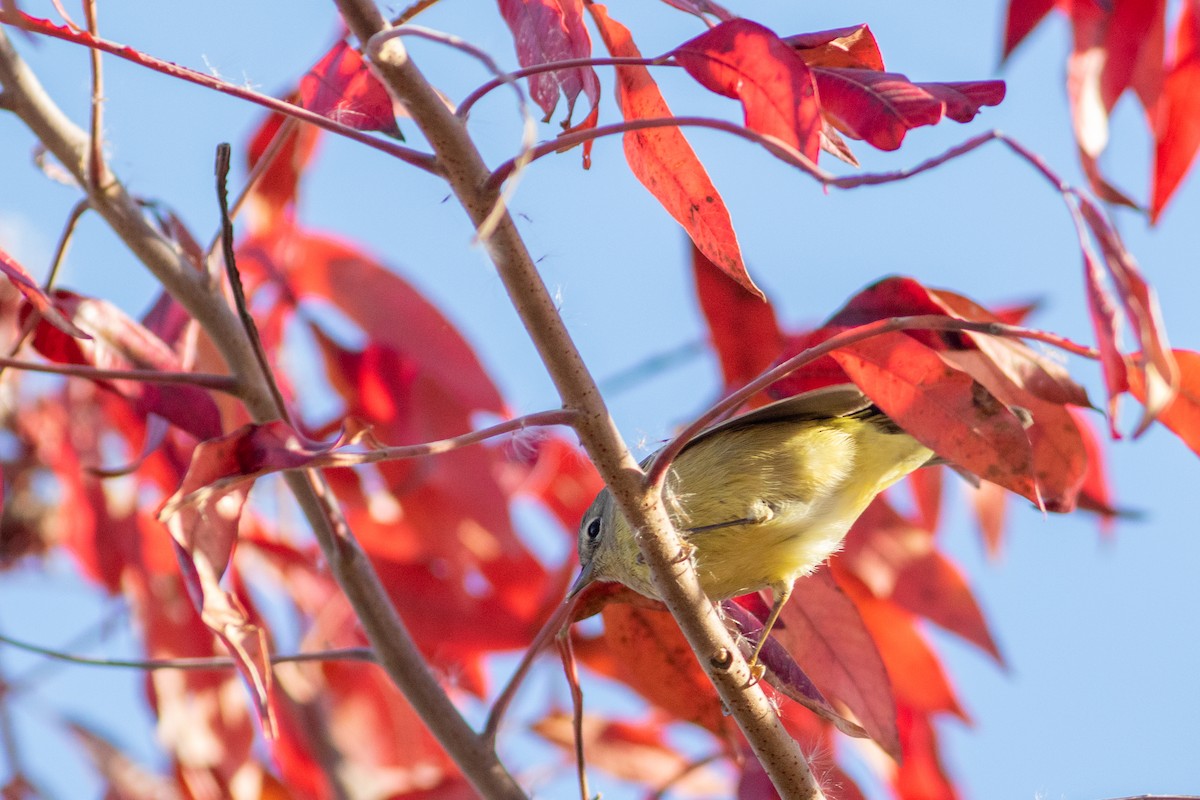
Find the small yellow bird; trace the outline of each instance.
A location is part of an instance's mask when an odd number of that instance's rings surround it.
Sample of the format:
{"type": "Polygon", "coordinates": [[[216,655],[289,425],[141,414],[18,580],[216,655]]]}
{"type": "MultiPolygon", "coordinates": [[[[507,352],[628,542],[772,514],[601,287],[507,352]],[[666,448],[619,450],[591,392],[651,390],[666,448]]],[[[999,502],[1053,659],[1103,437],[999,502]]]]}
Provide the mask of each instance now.
{"type": "MultiPolygon", "coordinates": [[[[774,604],[749,662],[756,677],[761,674],[757,657],[799,577],[809,574],[838,549],[851,526],[878,493],[923,465],[938,463],[934,453],[902,430],[852,384],[830,386],[785,399],[712,427],[696,436],[670,465],[663,499],[675,527],[690,546],[701,587],[715,602],[770,587],[774,595],[774,604]]],[[[619,582],[648,597],[657,598],[648,566],[643,562],[632,531],[607,488],[600,492],[582,519],[577,539],[582,571],[573,592],[592,581],[619,582]]]]}

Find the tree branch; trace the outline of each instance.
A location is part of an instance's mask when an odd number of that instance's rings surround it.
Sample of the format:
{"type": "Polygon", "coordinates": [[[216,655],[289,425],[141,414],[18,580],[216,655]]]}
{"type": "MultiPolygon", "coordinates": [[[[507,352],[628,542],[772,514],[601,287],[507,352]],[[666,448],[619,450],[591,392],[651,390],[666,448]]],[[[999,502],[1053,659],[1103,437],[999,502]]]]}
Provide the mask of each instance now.
{"type": "MultiPolygon", "coordinates": [[[[644,476],[621,437],[588,370],[573,343],[509,213],[497,214],[490,235],[481,240],[566,407],[580,412],[575,428],[632,526],[640,532],[639,544],[654,576],[655,586],[679,623],[692,648],[778,790],[785,797],[819,798],[822,794],[798,746],[784,728],[759,686],[754,685],[744,659],[719,619],[711,601],[703,593],[690,560],[680,557],[682,543],[672,527],[659,494],[649,490],[644,476]]],[[[373,37],[389,28],[376,7],[366,0],[337,0],[349,29],[362,41],[381,78],[405,106],[435,151],[450,187],[477,229],[484,226],[499,197],[488,185],[490,172],[460,119],[450,112],[396,37],[373,43],[373,37]]]]}

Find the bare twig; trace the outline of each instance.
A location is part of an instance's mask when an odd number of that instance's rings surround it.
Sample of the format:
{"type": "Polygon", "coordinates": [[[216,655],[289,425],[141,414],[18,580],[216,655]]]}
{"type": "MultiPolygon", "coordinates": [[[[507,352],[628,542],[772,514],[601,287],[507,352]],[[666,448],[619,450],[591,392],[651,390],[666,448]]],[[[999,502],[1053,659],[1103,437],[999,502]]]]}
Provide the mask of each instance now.
{"type": "MultiPolygon", "coordinates": [[[[286,117],[275,133],[270,142],[252,168],[240,192],[229,207],[227,216],[232,220],[236,218],[245,202],[261,177],[273,164],[288,142],[289,138],[296,134],[300,122],[295,117],[286,117]]],[[[213,261],[213,256],[222,243],[224,236],[224,219],[204,252],[204,263],[208,264],[214,285],[219,279],[220,269],[213,261]]]]}
{"type": "Polygon", "coordinates": [[[433,156],[388,140],[376,137],[282,100],[219,79],[209,75],[156,58],[125,45],[98,38],[93,40],[81,32],[61,27],[30,27],[20,16],[0,8],[0,21],[27,30],[105,52],[168,76],[193,83],[241,99],[314,125],[378,150],[432,174],[439,174],[433,156]]]}
{"type": "MultiPolygon", "coordinates": [[[[92,88],[91,92],[90,139],[88,170],[88,179],[95,189],[102,189],[109,179],[109,173],[103,155],[103,105],[104,101],[102,64],[100,51],[93,49],[89,51],[92,88]]],[[[84,0],[83,4],[88,33],[93,37],[98,38],[96,0],[84,0]]]]}
{"type": "Polygon", "coordinates": [[[512,83],[522,78],[553,71],[582,67],[609,66],[650,66],[666,64],[662,57],[654,58],[628,57],[599,57],[595,58],[580,58],[542,63],[509,72],[499,74],[482,84],[466,96],[458,105],[456,115],[460,118],[466,120],[475,104],[485,96],[500,86],[512,83]]]}
{"type": "Polygon", "coordinates": [[[476,241],[487,239],[491,234],[500,216],[505,210],[508,201],[516,189],[517,177],[530,159],[530,155],[536,142],[536,124],[529,110],[525,93],[515,78],[507,77],[487,52],[456,36],[418,26],[408,25],[380,32],[370,40],[367,47],[372,58],[389,38],[402,35],[410,35],[437,41],[472,55],[494,74],[500,83],[510,85],[517,96],[518,110],[522,118],[521,152],[512,160],[514,166],[488,215],[476,225],[476,241]]]}
{"type": "Polygon", "coordinates": [[[123,380],[162,384],[179,384],[190,385],[234,395],[240,394],[237,379],[231,376],[205,373],[177,372],[164,372],[146,369],[102,369],[85,365],[40,363],[5,357],[0,357],[0,369],[12,368],[21,370],[85,378],[92,380],[123,380]]]}
{"type": "Polygon", "coordinates": [[[227,179],[229,170],[231,149],[229,143],[220,143],[217,148],[215,171],[217,180],[216,191],[220,213],[221,245],[227,275],[236,311],[253,350],[262,381],[268,388],[273,399],[278,417],[292,424],[286,402],[272,372],[257,326],[248,308],[242,281],[236,265],[233,226],[228,204],[227,179]]]}
{"type": "MultiPolygon", "coordinates": [[[[92,666],[150,671],[165,670],[202,671],[224,671],[236,669],[236,664],[231,658],[219,657],[163,659],[118,659],[83,656],[37,645],[0,634],[0,643],[62,662],[92,666]]],[[[355,661],[376,663],[374,651],[369,648],[346,648],[339,649],[282,655],[274,654],[270,656],[270,664],[340,661],[355,661]]]]}

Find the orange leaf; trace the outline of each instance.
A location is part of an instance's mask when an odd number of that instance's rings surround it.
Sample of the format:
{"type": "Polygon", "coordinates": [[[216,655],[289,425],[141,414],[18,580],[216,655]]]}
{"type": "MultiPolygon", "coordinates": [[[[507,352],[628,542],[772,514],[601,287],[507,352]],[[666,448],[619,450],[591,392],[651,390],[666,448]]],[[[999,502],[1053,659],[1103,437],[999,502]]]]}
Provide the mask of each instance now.
{"type": "Polygon", "coordinates": [[[977,602],[959,570],[937,550],[932,531],[917,526],[901,515],[883,498],[878,498],[856,522],[846,540],[845,550],[833,561],[836,577],[850,572],[877,599],[890,602],[908,611],[921,616],[969,641],[1002,662],[1000,654],[977,602]]]}
{"type": "MultiPolygon", "coordinates": [[[[727,207],[692,148],[677,126],[626,132],[623,138],[625,155],[633,173],[682,227],[702,253],[748,292],[762,298],[763,294],[748,275],[727,207]]],[[[640,66],[623,66],[616,69],[618,102],[625,120],[672,117],[672,113],[648,70],[640,66]]],[[[609,17],[605,6],[591,3],[588,7],[610,54],[621,57],[641,55],[626,28],[609,17]]]]}
{"type": "Polygon", "coordinates": [[[732,732],[732,722],[722,711],[721,703],[712,685],[697,663],[694,654],[670,613],[664,610],[653,610],[623,603],[609,603],[602,612],[605,626],[604,637],[620,666],[620,678],[644,697],[681,720],[691,722],[707,729],[719,737],[732,732]]]}
{"type": "Polygon", "coordinates": [[[915,618],[894,603],[875,597],[856,579],[835,568],[833,573],[840,576],[838,583],[853,600],[877,648],[887,670],[897,705],[909,706],[926,713],[945,712],[966,719],[965,714],[960,707],[939,660],[917,629],[915,618]]]}
{"type": "Polygon", "coordinates": [[[957,800],[958,795],[941,762],[936,733],[927,714],[903,706],[898,709],[898,720],[903,746],[903,757],[893,781],[897,796],[903,798],[920,798],[924,800],[957,800]]]}
{"type": "MultiPolygon", "coordinates": [[[[1180,437],[1191,450],[1200,456],[1200,353],[1178,349],[1173,351],[1180,373],[1179,390],[1173,401],[1159,413],[1157,420],[1180,437]]],[[[1130,390],[1141,402],[1146,403],[1147,390],[1140,372],[1130,372],[1130,390]]]]}
{"type": "Polygon", "coordinates": [[[783,41],[796,50],[809,66],[860,68],[881,71],[885,69],[883,59],[874,36],[866,23],[855,26],[783,37],[783,41]]]}

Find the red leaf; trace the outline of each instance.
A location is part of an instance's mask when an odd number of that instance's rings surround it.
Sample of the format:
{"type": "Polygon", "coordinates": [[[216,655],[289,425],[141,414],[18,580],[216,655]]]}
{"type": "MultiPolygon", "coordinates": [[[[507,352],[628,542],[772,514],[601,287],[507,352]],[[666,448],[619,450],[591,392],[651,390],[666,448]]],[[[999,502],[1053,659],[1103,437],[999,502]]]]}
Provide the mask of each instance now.
{"type": "Polygon", "coordinates": [[[693,249],[693,269],[699,303],[708,325],[711,342],[721,362],[724,387],[728,389],[739,388],[758,376],[777,359],[782,349],[782,333],[779,329],[772,306],[764,299],[753,298],[722,273],[697,250],[693,249]]]}
{"type": "Polygon", "coordinates": [[[1153,110],[1155,149],[1152,196],[1150,208],[1152,222],[1156,222],[1194,162],[1200,146],[1200,1],[1187,0],[1178,21],[1175,36],[1175,56],[1166,77],[1158,104],[1153,110]]]}
{"type": "Polygon", "coordinates": [[[300,81],[298,88],[299,103],[302,107],[352,128],[365,131],[380,131],[396,137],[401,135],[396,122],[391,98],[383,84],[370,70],[358,52],[343,40],[337,42],[300,81]]]}
{"type": "MultiPolygon", "coordinates": [[[[633,173],[685,230],[700,251],[749,292],[761,297],[762,293],[748,276],[727,207],[679,127],[669,127],[626,132],[623,138],[625,155],[633,173]]],[[[617,97],[625,120],[671,117],[672,113],[647,69],[640,66],[617,67],[617,97]]],[[[608,17],[605,5],[591,4],[589,9],[609,52],[614,56],[641,56],[626,27],[608,17]]]]}
{"type": "Polygon", "coordinates": [[[855,26],[783,37],[783,41],[795,49],[809,66],[860,68],[879,71],[884,71],[884,63],[875,38],[866,23],[855,26]]]}
{"type": "MultiPolygon", "coordinates": [[[[498,0],[500,11],[513,35],[519,62],[525,67],[569,59],[590,57],[592,49],[590,38],[583,23],[581,0],[498,0]]],[[[544,121],[548,122],[553,114],[561,93],[567,99],[568,108],[564,127],[568,126],[579,93],[585,93],[595,108],[599,99],[599,84],[594,70],[588,66],[540,73],[529,77],[531,96],[545,114],[544,121]]]]}
{"type": "MultiPolygon", "coordinates": [[[[903,517],[883,498],[878,498],[856,522],[846,540],[845,549],[834,559],[835,577],[849,571],[877,600],[890,601],[899,607],[925,618],[976,645],[1002,663],[1001,656],[977,602],[961,573],[945,556],[938,552],[932,531],[919,527],[903,517]]],[[[889,670],[895,679],[895,670],[889,670]]]]}
{"type": "MultiPolygon", "coordinates": [[[[1072,415],[1083,438],[1087,459],[1087,470],[1080,490],[1079,508],[1098,513],[1101,518],[1100,524],[1102,533],[1110,533],[1113,525],[1113,519],[1122,513],[1114,506],[1105,463],[1104,453],[1099,439],[1091,425],[1082,412],[1076,409],[1071,409],[1072,415]]],[[[1176,351],[1177,360],[1180,353],[1176,351]]],[[[1180,361],[1182,374],[1182,361],[1180,361]]]]}
{"type": "MultiPolygon", "coordinates": [[[[699,767],[674,747],[668,744],[662,723],[649,719],[632,722],[612,721],[593,716],[585,715],[582,721],[582,739],[589,766],[595,766],[625,780],[652,787],[670,786],[673,793],[695,796],[718,796],[728,792],[728,784],[711,768],[699,767]]],[[[566,751],[572,751],[576,743],[571,716],[563,712],[552,712],[532,724],[532,730],[566,751]]]]}
{"type": "Polygon", "coordinates": [[[875,597],[854,577],[834,567],[834,575],[839,578],[838,584],[853,600],[884,662],[897,706],[909,706],[927,713],[942,712],[965,718],[938,658],[917,629],[914,616],[895,603],[875,597]]]}
{"type": "MultiPolygon", "coordinates": [[[[296,296],[330,302],[338,308],[373,341],[386,346],[415,364],[421,373],[433,378],[457,404],[468,409],[504,413],[501,396],[471,348],[454,325],[408,283],[380,263],[348,243],[292,227],[250,239],[239,246],[238,260],[246,282],[284,279],[289,290],[296,296]]],[[[452,436],[466,431],[462,429],[444,434],[452,436]]]]}
{"type": "Polygon", "coordinates": [[[1005,90],[1003,81],[985,81],[969,83],[912,83],[904,75],[864,69],[813,67],[812,71],[820,94],[822,114],[841,132],[852,138],[864,140],[881,150],[890,151],[898,148],[909,129],[936,124],[946,115],[959,122],[970,121],[983,105],[997,105],[1003,98],[1005,90]]]}
{"type": "Polygon", "coordinates": [[[1007,9],[1003,50],[1003,57],[1007,58],[1021,41],[1041,22],[1055,5],[1055,0],[1010,0],[1007,9]]]}
{"type": "MultiPolygon", "coordinates": [[[[272,230],[278,219],[290,216],[294,209],[300,176],[313,158],[322,130],[312,125],[290,123],[288,127],[287,139],[276,152],[270,164],[254,184],[248,198],[255,213],[250,216],[256,230],[272,230]]],[[[267,152],[288,118],[281,114],[270,113],[252,136],[247,148],[248,167],[253,168],[267,152]]],[[[287,99],[294,102],[299,98],[294,94],[287,99]]]]}
{"type": "MultiPolygon", "coordinates": [[[[182,369],[181,362],[173,350],[154,334],[107,301],[84,297],[65,290],[54,290],[55,301],[73,320],[73,327],[86,331],[86,339],[73,338],[42,320],[33,331],[32,345],[45,357],[55,362],[86,365],[104,369],[150,369],[174,373],[182,369]]],[[[96,383],[128,399],[140,415],[154,413],[201,440],[221,435],[221,421],[217,406],[206,390],[184,384],[159,384],[129,380],[97,380],[96,383]]]]}
{"type": "Polygon", "coordinates": [[[821,571],[795,582],[794,593],[781,612],[782,626],[771,633],[798,661],[822,692],[845,705],[877,744],[894,757],[899,756],[899,741],[895,726],[895,707],[889,680],[879,653],[854,604],[835,584],[827,571],[821,571]]]}
{"type": "Polygon", "coordinates": [[[1006,93],[1005,82],[998,80],[967,82],[922,82],[915,85],[929,93],[944,104],[945,116],[957,122],[964,123],[970,122],[984,106],[996,106],[1002,102],[1006,93]]]}
{"type": "MultiPolygon", "coordinates": [[[[760,663],[767,668],[766,679],[772,688],[803,706],[820,718],[831,723],[846,735],[858,738],[868,738],[869,734],[860,726],[837,713],[808,676],[781,643],[773,637],[769,637],[759,653],[760,663]]],[[[770,610],[759,592],[735,599],[724,601],[721,605],[729,625],[746,639],[747,647],[755,645],[761,637],[763,622],[770,610]],[[757,607],[752,613],[750,605],[757,607]]]]}
{"type": "Polygon", "coordinates": [[[799,55],[767,28],[747,19],[735,19],[720,24],[703,34],[685,43],[672,52],[674,59],[696,80],[711,91],[741,101],[745,112],[745,126],[759,133],[773,136],[798,150],[815,163],[819,154],[821,120],[812,73],[799,55]]]}
{"type": "MultiPolygon", "coordinates": [[[[1156,296],[1112,225],[1092,203],[1084,203],[1080,207],[1084,218],[1101,248],[1109,274],[1131,327],[1134,338],[1142,351],[1136,365],[1141,372],[1146,390],[1143,416],[1133,435],[1138,436],[1172,399],[1179,380],[1178,369],[1168,344],[1164,325],[1156,296]]],[[[1093,265],[1088,263],[1089,281],[1092,281],[1093,265]]]]}
{"type": "MultiPolygon", "coordinates": [[[[418,715],[379,667],[370,665],[331,661],[322,664],[321,669],[328,691],[321,694],[330,701],[328,737],[354,773],[370,780],[387,797],[425,797],[424,791],[434,798],[438,789],[451,789],[461,780],[458,770],[418,715]]],[[[472,796],[464,791],[450,796],[472,796]]]]}
{"type": "MultiPolygon", "coordinates": [[[[1101,173],[1098,160],[1107,145],[1109,136],[1109,115],[1119,98],[1132,84],[1140,65],[1144,67],[1147,58],[1156,62],[1162,38],[1158,31],[1163,25],[1165,0],[1114,0],[1110,3],[1072,2],[1069,7],[1073,31],[1073,51],[1068,60],[1068,94],[1081,162],[1092,189],[1102,200],[1137,208],[1137,204],[1109,183],[1101,173]]],[[[1153,69],[1161,69],[1161,62],[1150,65],[1153,69]]]]}
{"type": "MultiPolygon", "coordinates": [[[[1200,353],[1186,350],[1174,350],[1173,353],[1179,368],[1180,377],[1178,394],[1159,414],[1157,420],[1180,437],[1191,450],[1200,456],[1200,353]]],[[[1130,390],[1142,403],[1147,403],[1147,390],[1140,372],[1130,372],[1130,390]]]]}
{"type": "Polygon", "coordinates": [[[0,249],[0,270],[25,298],[28,303],[50,324],[68,336],[85,340],[91,337],[77,327],[58,309],[50,298],[40,287],[20,264],[2,249],[0,249]]]}
{"type": "Polygon", "coordinates": [[[833,357],[880,408],[913,436],[950,461],[987,480],[998,483],[1040,504],[1038,487],[1032,473],[1032,451],[1020,419],[969,376],[948,366],[935,352],[903,334],[893,333],[867,340],[834,353],[833,357]]]}
{"type": "Polygon", "coordinates": [[[1083,254],[1089,314],[1096,339],[1108,400],[1108,414],[1110,433],[1113,438],[1121,438],[1117,426],[1117,407],[1119,396],[1129,388],[1128,370],[1124,355],[1119,351],[1120,319],[1099,264],[1089,249],[1084,249],[1083,254]]]}

